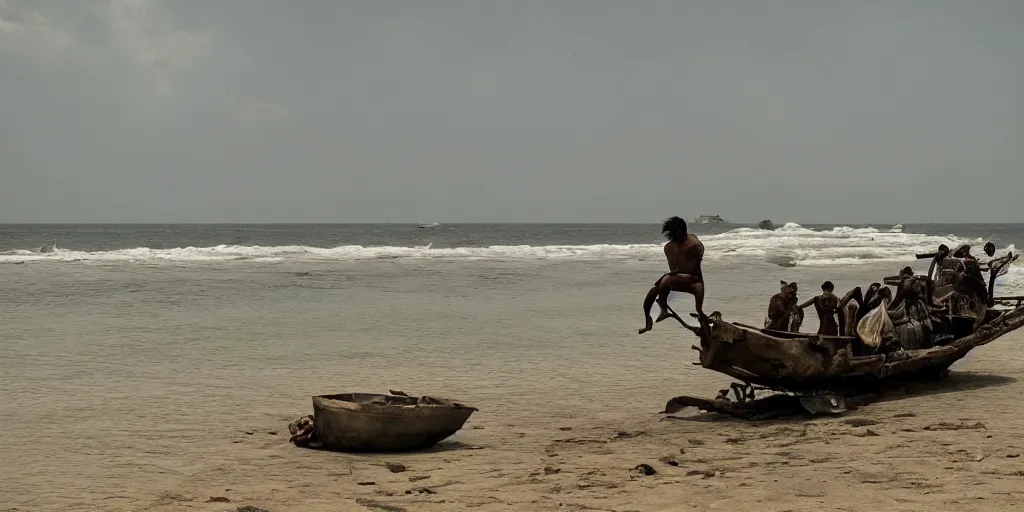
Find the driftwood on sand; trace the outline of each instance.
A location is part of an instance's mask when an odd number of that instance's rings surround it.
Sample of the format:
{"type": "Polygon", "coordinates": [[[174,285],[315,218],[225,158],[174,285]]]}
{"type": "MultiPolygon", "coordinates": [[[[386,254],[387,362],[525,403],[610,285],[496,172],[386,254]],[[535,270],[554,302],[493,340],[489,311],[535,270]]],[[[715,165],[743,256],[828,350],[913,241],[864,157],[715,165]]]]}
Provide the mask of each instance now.
{"type": "Polygon", "coordinates": [[[431,446],[449,437],[459,430],[477,409],[452,400],[427,396],[414,397],[399,391],[390,391],[390,395],[366,393],[348,393],[312,397],[314,414],[301,417],[289,424],[290,439],[296,446],[354,452],[385,452],[411,450],[431,446]]]}

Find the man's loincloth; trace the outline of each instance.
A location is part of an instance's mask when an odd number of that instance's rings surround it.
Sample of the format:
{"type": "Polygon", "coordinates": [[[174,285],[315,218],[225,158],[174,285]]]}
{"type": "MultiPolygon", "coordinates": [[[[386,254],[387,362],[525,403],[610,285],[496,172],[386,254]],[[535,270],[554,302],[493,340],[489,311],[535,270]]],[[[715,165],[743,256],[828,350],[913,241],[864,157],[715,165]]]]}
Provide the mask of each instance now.
{"type": "Polygon", "coordinates": [[[694,279],[693,284],[699,283],[703,283],[703,278],[701,269],[698,267],[694,273],[678,272],[671,272],[663,274],[654,284],[654,287],[660,287],[662,282],[664,278],[669,276],[688,275],[692,276],[694,279]]]}

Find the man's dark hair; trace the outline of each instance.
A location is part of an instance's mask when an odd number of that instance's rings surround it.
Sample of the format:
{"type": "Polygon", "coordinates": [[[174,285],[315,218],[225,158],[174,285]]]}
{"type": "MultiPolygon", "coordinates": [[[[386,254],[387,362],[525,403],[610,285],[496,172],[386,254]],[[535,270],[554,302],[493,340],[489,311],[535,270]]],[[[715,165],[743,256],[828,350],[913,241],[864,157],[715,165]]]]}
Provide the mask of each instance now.
{"type": "Polygon", "coordinates": [[[821,289],[824,291],[833,291],[834,289],[834,284],[830,281],[826,281],[821,285],[821,289]]]}
{"type": "Polygon", "coordinates": [[[684,219],[677,216],[673,216],[663,221],[662,230],[663,235],[669,240],[676,243],[683,243],[687,237],[687,225],[684,219]]]}

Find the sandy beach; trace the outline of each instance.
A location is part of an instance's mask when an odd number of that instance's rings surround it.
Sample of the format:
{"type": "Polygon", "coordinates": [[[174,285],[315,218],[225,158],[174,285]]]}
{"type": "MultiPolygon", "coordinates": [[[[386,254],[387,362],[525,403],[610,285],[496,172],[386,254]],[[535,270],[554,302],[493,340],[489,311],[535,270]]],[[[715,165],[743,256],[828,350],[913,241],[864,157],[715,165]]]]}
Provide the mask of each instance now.
{"type": "Polygon", "coordinates": [[[457,441],[425,454],[359,457],[297,452],[263,431],[238,438],[234,451],[241,464],[198,485],[162,496],[152,510],[230,510],[224,503],[202,503],[221,496],[270,510],[536,510],[736,510],[809,511],[832,510],[1013,510],[1024,490],[1024,469],[1019,458],[1023,449],[1016,435],[1020,424],[1011,402],[1017,394],[1013,379],[976,373],[958,374],[937,393],[877,404],[837,419],[749,424],[733,421],[661,421],[636,409],[617,419],[602,420],[573,414],[506,423],[480,418],[457,441]],[[654,476],[638,476],[629,469],[644,462],[657,470],[654,476]],[[393,460],[409,469],[396,475],[384,467],[393,460]]]}
{"type": "Polygon", "coordinates": [[[247,505],[271,510],[345,511],[364,510],[403,511],[495,510],[650,511],[701,510],[771,511],[874,510],[926,511],[1015,510],[1024,487],[1023,445],[1016,434],[1021,425],[1014,402],[1020,391],[1015,378],[988,374],[997,358],[971,366],[974,372],[960,372],[932,391],[874,404],[835,419],[746,423],[735,420],[660,420],[649,410],[615,401],[607,404],[609,419],[568,412],[541,417],[498,419],[481,412],[455,440],[424,453],[365,457],[294,449],[267,431],[280,430],[278,421],[253,426],[252,436],[239,431],[230,448],[209,455],[234,461],[176,489],[161,492],[151,504],[140,508],[127,497],[112,495],[102,502],[110,510],[195,510],[224,511],[247,505]],[[644,462],[656,469],[655,476],[639,476],[629,469],[644,462]],[[386,463],[398,462],[408,469],[392,474],[386,463]]]}
{"type": "Polygon", "coordinates": [[[0,512],[966,512],[1024,509],[1024,327],[992,341],[990,335],[1024,323],[1024,218],[1024,2],[562,1],[0,0],[0,512]],[[865,305],[856,338],[798,339],[799,365],[788,340],[760,339],[754,358],[709,340],[704,364],[773,387],[848,385],[862,368],[887,379],[974,348],[941,378],[901,386],[837,415],[746,421],[688,410],[663,413],[677,396],[712,400],[736,381],[698,364],[700,339],[669,319],[645,333],[644,301],[656,281],[682,319],[699,310],[731,324],[830,334],[834,299],[885,281],[901,288],[888,309],[865,305]],[[477,409],[458,432],[424,450],[392,454],[343,453],[293,446],[288,424],[312,414],[315,396],[394,391],[453,400],[477,409]],[[1017,311],[969,333],[965,302],[980,314],[981,300],[1017,311]],[[805,311],[802,326],[783,325],[792,300],[805,311]],[[903,298],[928,295],[952,316],[931,324],[934,303],[903,298]]]}

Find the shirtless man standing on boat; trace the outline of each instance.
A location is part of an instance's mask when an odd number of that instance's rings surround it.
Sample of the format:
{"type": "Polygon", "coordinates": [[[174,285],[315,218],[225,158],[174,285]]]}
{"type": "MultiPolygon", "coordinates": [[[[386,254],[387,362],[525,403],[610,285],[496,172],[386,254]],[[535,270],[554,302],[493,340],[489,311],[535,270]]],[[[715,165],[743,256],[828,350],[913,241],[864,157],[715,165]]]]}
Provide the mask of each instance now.
{"type": "Polygon", "coordinates": [[[689,293],[695,297],[695,308],[703,323],[706,316],[702,310],[704,295],[704,282],[701,269],[701,264],[704,252],[704,246],[695,235],[688,233],[686,222],[676,215],[663,221],[662,233],[668,240],[664,247],[664,251],[670,271],[661,276],[649,291],[643,303],[643,308],[646,326],[638,330],[639,335],[649,331],[653,328],[650,312],[656,300],[662,311],[656,322],[675,316],[668,306],[667,302],[669,294],[673,291],[689,293]]]}
{"type": "Polygon", "coordinates": [[[819,328],[816,334],[835,336],[839,335],[839,327],[836,317],[839,307],[839,298],[834,295],[834,284],[830,281],[826,281],[821,285],[822,294],[813,298],[796,307],[803,309],[813,305],[819,318],[819,328]]]}

